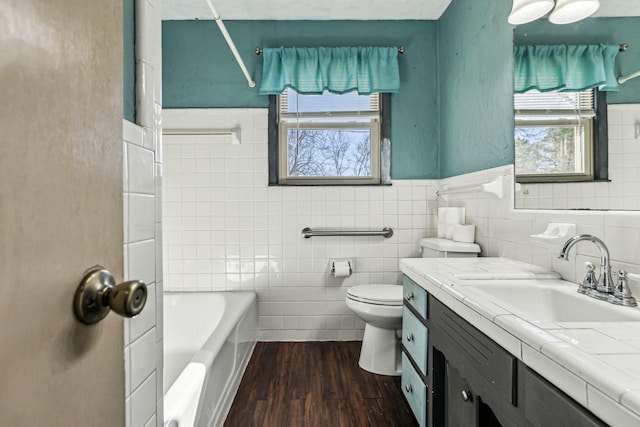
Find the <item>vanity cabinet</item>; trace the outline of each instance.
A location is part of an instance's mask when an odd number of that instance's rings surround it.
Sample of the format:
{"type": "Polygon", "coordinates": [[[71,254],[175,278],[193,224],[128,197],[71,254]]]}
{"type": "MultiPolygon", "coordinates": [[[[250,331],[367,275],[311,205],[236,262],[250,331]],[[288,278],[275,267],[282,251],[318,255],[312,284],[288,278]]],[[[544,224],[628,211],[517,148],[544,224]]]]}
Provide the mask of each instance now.
{"type": "Polygon", "coordinates": [[[541,377],[530,368],[524,367],[521,378],[522,388],[525,392],[523,397],[524,417],[528,424],[535,427],[544,427],[552,425],[556,427],[572,427],[576,426],[593,427],[601,427],[606,425],[574,401],[560,390],[541,377]]]}
{"type": "Polygon", "coordinates": [[[421,427],[510,427],[514,426],[535,427],[602,427],[607,426],[592,414],[431,295],[405,275],[403,280],[404,292],[402,355],[402,390],[421,427]]]}
{"type": "Polygon", "coordinates": [[[429,322],[432,335],[432,345],[430,349],[433,361],[431,376],[436,385],[432,386],[432,416],[434,420],[444,420],[438,426],[514,426],[521,425],[518,403],[518,391],[517,384],[518,362],[516,358],[434,298],[430,298],[431,317],[429,322]]]}

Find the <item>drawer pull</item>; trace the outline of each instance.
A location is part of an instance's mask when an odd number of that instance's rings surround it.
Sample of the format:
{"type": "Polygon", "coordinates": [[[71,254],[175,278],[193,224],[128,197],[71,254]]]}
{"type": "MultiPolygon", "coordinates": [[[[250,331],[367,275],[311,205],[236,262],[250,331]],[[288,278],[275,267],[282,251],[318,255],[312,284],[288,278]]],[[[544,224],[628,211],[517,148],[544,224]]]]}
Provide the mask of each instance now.
{"type": "Polygon", "coordinates": [[[405,296],[405,298],[408,302],[409,301],[413,300],[414,296],[413,292],[411,292],[409,293],[405,296]]]}
{"type": "Polygon", "coordinates": [[[410,334],[407,334],[406,338],[408,342],[409,342],[413,341],[414,337],[413,334],[409,333],[410,334]]]}
{"type": "Polygon", "coordinates": [[[408,385],[405,385],[405,391],[408,393],[412,393],[412,386],[410,384],[406,384],[408,385]]]}
{"type": "Polygon", "coordinates": [[[462,390],[461,394],[463,401],[470,401],[472,397],[471,393],[470,392],[466,390],[462,390]]]}

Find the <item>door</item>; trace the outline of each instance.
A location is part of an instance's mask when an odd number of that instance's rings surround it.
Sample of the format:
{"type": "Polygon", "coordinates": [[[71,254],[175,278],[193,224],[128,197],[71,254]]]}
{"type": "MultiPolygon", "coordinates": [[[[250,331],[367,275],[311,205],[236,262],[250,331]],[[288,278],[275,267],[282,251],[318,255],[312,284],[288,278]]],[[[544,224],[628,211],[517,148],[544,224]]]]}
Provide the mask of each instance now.
{"type": "Polygon", "coordinates": [[[121,281],[123,272],[122,138],[122,0],[89,1],[65,0],[50,2],[38,0],[0,0],[0,426],[123,426],[125,422],[123,335],[123,319],[111,313],[97,325],[85,326],[76,320],[72,311],[72,298],[83,271],[96,264],[103,264],[121,281]]]}
{"type": "Polygon", "coordinates": [[[476,410],[474,402],[474,398],[465,379],[463,379],[459,371],[447,360],[446,369],[446,386],[447,390],[446,394],[447,398],[446,402],[447,408],[447,425],[450,427],[472,427],[476,425],[476,410]]]}

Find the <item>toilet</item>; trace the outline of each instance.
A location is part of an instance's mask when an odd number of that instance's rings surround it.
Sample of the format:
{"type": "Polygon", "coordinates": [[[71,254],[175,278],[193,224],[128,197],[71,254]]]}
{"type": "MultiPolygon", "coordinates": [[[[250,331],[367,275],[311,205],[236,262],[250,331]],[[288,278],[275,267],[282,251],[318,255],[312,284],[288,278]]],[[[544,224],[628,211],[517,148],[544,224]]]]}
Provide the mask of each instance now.
{"type": "MultiPolygon", "coordinates": [[[[362,369],[376,374],[394,376],[401,376],[401,334],[403,303],[403,289],[401,285],[382,284],[354,285],[347,290],[346,305],[361,319],[365,322],[365,327],[360,356],[359,365],[362,369]]],[[[423,258],[448,257],[476,257],[480,251],[480,247],[474,243],[462,243],[440,238],[426,238],[420,240],[423,258]]]]}

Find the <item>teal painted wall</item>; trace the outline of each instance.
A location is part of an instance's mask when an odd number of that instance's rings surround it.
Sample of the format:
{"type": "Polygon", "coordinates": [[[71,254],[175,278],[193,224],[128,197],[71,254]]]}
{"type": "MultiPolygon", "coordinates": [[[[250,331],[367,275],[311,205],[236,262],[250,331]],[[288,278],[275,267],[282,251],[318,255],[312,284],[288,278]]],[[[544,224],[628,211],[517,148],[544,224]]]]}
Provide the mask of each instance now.
{"type": "MultiPolygon", "coordinates": [[[[406,46],[406,53],[399,56],[401,85],[400,93],[392,94],[392,179],[438,178],[440,174],[438,163],[438,102],[436,21],[224,21],[251,75],[260,85],[262,57],[255,55],[254,47],[307,46],[406,46]]],[[[258,88],[250,88],[214,21],[164,21],[162,34],[163,70],[163,108],[267,108],[269,98],[258,95],[258,88]]]]}
{"type": "Polygon", "coordinates": [[[135,0],[123,0],[123,101],[123,117],[129,121],[135,123],[135,0]]]}
{"type": "Polygon", "coordinates": [[[506,22],[512,3],[502,0],[454,0],[438,22],[438,55],[440,98],[439,104],[440,118],[440,161],[441,177],[448,177],[514,163],[513,136],[513,79],[512,26],[506,22]]]}
{"type": "MultiPolygon", "coordinates": [[[[618,75],[627,75],[640,70],[640,17],[631,17],[627,18],[592,18],[569,25],[554,25],[544,19],[538,20],[528,24],[517,27],[514,33],[515,44],[529,45],[534,44],[614,44],[629,43],[629,49],[625,52],[621,52],[616,59],[616,69],[618,75]]],[[[636,78],[620,86],[619,92],[607,92],[607,103],[611,104],[632,103],[640,103],[640,78],[636,78]]]]}

